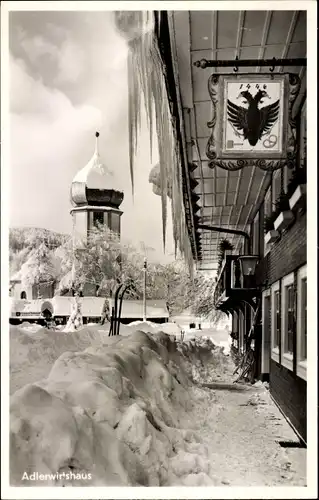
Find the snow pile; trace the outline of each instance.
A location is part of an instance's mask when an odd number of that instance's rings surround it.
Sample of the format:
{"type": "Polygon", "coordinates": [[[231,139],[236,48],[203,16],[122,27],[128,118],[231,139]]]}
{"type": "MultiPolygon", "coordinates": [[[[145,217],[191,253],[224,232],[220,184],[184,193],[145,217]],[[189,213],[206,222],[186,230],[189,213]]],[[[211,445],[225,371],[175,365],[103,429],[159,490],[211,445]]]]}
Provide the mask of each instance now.
{"type": "Polygon", "coordinates": [[[183,368],[183,356],[178,352],[176,342],[165,333],[148,334],[138,330],[128,337],[114,337],[109,344],[92,345],[82,352],[64,352],[55,362],[47,379],[26,386],[16,392],[11,398],[11,485],[27,485],[21,480],[24,472],[46,474],[46,481],[37,481],[42,485],[106,485],[110,486],[133,485],[212,484],[209,474],[209,467],[202,455],[198,455],[198,439],[191,429],[183,427],[183,421],[197,402],[189,397],[191,382],[183,368]],[[81,479],[65,479],[72,473],[81,479]],[[52,479],[47,474],[65,474],[52,479]]]}
{"type": "Polygon", "coordinates": [[[147,332],[148,331],[150,330],[149,326],[150,327],[152,328],[157,326],[154,322],[148,321],[142,321],[138,320],[138,321],[131,322],[128,326],[133,327],[137,327],[142,331],[144,331],[145,328],[147,332]]]}
{"type": "Polygon", "coordinates": [[[42,378],[47,377],[53,364],[58,358],[62,354],[66,351],[81,351],[92,345],[101,345],[107,337],[108,331],[94,327],[84,328],[78,331],[70,333],[65,333],[60,330],[50,330],[40,326],[23,323],[20,327],[10,326],[10,392],[12,393],[26,384],[34,382],[42,378]]]}
{"type": "Polygon", "coordinates": [[[213,339],[208,336],[201,336],[192,338],[178,344],[178,350],[183,356],[184,361],[187,371],[191,373],[193,381],[198,383],[205,384],[219,380],[229,380],[229,375],[233,370],[233,365],[230,357],[225,355],[224,348],[216,345],[213,339]]]}
{"type": "MultiPolygon", "coordinates": [[[[273,404],[262,396],[268,395],[263,386],[239,386],[232,383],[233,367],[230,356],[225,356],[221,347],[215,345],[211,337],[203,337],[181,342],[164,333],[135,331],[130,335],[113,337],[105,336],[107,330],[96,325],[68,335],[55,331],[57,346],[63,339],[65,350],[55,361],[49,375],[20,389],[11,396],[11,426],[10,481],[13,486],[55,485],[76,486],[222,486],[226,484],[236,486],[291,484],[300,484],[304,478],[296,463],[286,472],[287,458],[282,457],[282,449],[274,439],[280,428],[273,404]],[[87,345],[77,349],[86,342],[80,336],[86,337],[87,345]],[[36,479],[27,482],[28,476],[36,479]]],[[[43,348],[43,336],[52,334],[44,330],[32,335],[20,331],[21,338],[34,338],[34,344],[25,343],[29,350],[35,349],[37,341],[43,348]]],[[[125,335],[139,326],[121,326],[125,335]]],[[[52,360],[59,351],[51,346],[52,360]]],[[[48,365],[51,361],[44,350],[42,354],[48,365]]],[[[39,363],[40,359],[35,350],[33,354],[39,363]]],[[[281,418],[284,427],[289,425],[281,418]]]]}
{"type": "Polygon", "coordinates": [[[160,325],[158,325],[158,329],[169,335],[171,335],[175,336],[179,338],[181,333],[182,329],[179,324],[172,322],[167,322],[169,323],[164,323],[160,325]]]}
{"type": "Polygon", "coordinates": [[[231,351],[232,340],[229,336],[229,339],[226,341],[219,341],[217,345],[223,349],[224,355],[228,356],[229,355],[231,351]]]}
{"type": "MultiPolygon", "coordinates": [[[[104,325],[88,324],[77,330],[63,331],[66,325],[60,325],[52,329],[47,329],[41,326],[25,322],[18,326],[10,326],[10,392],[12,393],[26,384],[34,382],[42,378],[47,377],[54,363],[58,358],[62,354],[66,351],[70,351],[74,352],[81,351],[90,346],[113,342],[114,337],[108,337],[110,323],[105,323],[104,325]]],[[[131,335],[135,331],[141,329],[146,332],[149,331],[159,332],[161,325],[149,322],[143,327],[143,322],[137,322],[129,325],[120,325],[120,337],[131,335]]]]}
{"type": "Polygon", "coordinates": [[[20,328],[27,332],[31,333],[35,333],[43,328],[42,326],[36,323],[23,322],[22,324],[21,322],[20,328]]]}
{"type": "MultiPolygon", "coordinates": [[[[173,322],[162,323],[160,324],[154,322],[148,321],[136,321],[129,324],[128,327],[135,329],[137,328],[142,331],[156,333],[163,332],[169,335],[180,336],[181,328],[177,323],[173,322]]],[[[122,329],[122,324],[121,327],[122,329]]]]}
{"type": "Polygon", "coordinates": [[[222,348],[225,355],[230,355],[231,350],[232,340],[229,334],[223,330],[217,330],[212,328],[210,329],[205,329],[201,330],[197,329],[191,329],[185,330],[185,335],[184,339],[187,340],[204,339],[209,337],[213,340],[214,344],[222,348]]]}

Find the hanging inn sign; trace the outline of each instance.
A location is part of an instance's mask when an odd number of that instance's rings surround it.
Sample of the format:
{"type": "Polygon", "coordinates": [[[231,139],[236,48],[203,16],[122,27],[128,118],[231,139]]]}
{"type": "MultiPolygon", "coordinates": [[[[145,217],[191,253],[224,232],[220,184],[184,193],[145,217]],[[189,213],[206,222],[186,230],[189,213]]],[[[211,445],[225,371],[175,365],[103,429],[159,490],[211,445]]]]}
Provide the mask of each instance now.
{"type": "Polygon", "coordinates": [[[300,89],[300,80],[298,76],[293,74],[231,74],[214,74],[209,78],[208,87],[213,106],[213,116],[208,125],[211,130],[211,135],[207,144],[206,153],[210,161],[210,168],[217,166],[227,170],[237,170],[254,165],[264,170],[271,171],[287,166],[293,168],[295,164],[297,153],[296,123],[292,116],[293,105],[300,89]]]}

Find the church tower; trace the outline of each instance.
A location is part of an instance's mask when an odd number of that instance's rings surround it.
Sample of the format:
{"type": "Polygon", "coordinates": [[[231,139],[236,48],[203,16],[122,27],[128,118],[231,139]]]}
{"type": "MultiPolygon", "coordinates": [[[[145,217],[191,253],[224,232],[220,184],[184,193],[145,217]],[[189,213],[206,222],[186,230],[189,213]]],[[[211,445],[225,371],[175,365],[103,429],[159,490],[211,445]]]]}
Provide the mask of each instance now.
{"type": "Polygon", "coordinates": [[[73,206],[71,213],[73,220],[73,236],[79,241],[86,241],[90,230],[99,224],[105,224],[111,230],[120,236],[121,228],[121,216],[123,212],[119,209],[124,197],[124,193],[117,187],[112,171],[106,166],[102,164],[98,148],[98,143],[99,133],[95,132],[96,141],[94,154],[85,167],[76,174],[71,185],[71,202],[73,206]]]}

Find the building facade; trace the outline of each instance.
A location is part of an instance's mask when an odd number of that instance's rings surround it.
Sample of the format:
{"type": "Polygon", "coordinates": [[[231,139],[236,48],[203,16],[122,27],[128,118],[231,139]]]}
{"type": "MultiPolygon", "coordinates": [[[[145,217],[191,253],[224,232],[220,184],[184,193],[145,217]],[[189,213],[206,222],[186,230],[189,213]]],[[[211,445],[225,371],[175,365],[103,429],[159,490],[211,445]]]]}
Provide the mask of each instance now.
{"type": "MultiPolygon", "coordinates": [[[[9,320],[11,324],[18,325],[26,321],[46,325],[46,317],[53,319],[56,325],[65,325],[70,315],[70,311],[73,304],[73,298],[70,296],[56,296],[46,299],[23,300],[10,298],[10,315],[9,320]]],[[[105,298],[101,297],[88,296],[79,298],[81,306],[82,319],[84,325],[100,322],[102,314],[105,298]]],[[[122,304],[121,317],[121,324],[128,324],[135,321],[143,321],[143,300],[124,300],[122,304]]],[[[164,300],[146,300],[146,306],[147,320],[156,323],[166,323],[169,319],[169,314],[166,304],[164,300]]],[[[109,307],[111,311],[114,304],[114,299],[109,299],[109,307]]]]}
{"type": "Polygon", "coordinates": [[[41,298],[50,298],[54,296],[56,284],[55,282],[49,283],[45,283],[34,285],[23,285],[21,277],[21,273],[17,271],[10,279],[9,292],[9,296],[17,300],[35,300],[41,298]]]}
{"type": "MultiPolygon", "coordinates": [[[[232,316],[233,348],[252,377],[269,381],[270,393],[301,439],[306,442],[307,334],[307,228],[306,193],[307,179],[306,146],[307,129],[306,122],[306,11],[177,11],[154,13],[153,39],[161,56],[166,84],[166,95],[175,127],[176,147],[181,162],[183,202],[187,225],[187,233],[197,269],[216,272],[215,307],[232,316]]],[[[147,52],[148,39],[140,28],[139,40],[132,49],[151,66],[153,54],[147,52]]],[[[126,24],[121,18],[120,27],[125,36],[133,31],[134,19],[132,15],[126,24]]],[[[155,185],[155,192],[163,192],[156,166],[149,178],[155,185]]],[[[156,100],[157,95],[146,75],[142,76],[144,89],[156,100]]],[[[144,19],[135,19],[137,29],[144,19]]]]}

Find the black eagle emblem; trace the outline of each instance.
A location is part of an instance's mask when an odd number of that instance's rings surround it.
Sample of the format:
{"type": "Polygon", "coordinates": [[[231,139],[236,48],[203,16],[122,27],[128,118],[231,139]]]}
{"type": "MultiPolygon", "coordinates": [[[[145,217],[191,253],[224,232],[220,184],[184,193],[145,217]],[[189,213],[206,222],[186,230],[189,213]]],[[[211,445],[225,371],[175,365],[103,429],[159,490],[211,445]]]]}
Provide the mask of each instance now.
{"type": "Polygon", "coordinates": [[[248,108],[241,107],[228,100],[227,101],[227,110],[228,120],[244,139],[247,139],[251,146],[255,146],[260,139],[271,130],[271,129],[278,120],[279,110],[279,100],[267,106],[261,108],[257,107],[263,102],[262,99],[266,97],[270,98],[266,91],[258,90],[254,98],[249,91],[243,91],[238,95],[241,96],[248,102],[248,108]]]}

